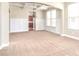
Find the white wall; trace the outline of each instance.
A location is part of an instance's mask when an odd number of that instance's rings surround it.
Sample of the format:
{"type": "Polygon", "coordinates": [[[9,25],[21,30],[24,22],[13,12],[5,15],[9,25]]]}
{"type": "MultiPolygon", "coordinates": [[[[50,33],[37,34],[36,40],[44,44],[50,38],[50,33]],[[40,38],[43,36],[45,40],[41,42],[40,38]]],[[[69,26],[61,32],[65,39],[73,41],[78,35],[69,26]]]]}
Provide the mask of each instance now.
{"type": "Polygon", "coordinates": [[[1,2],[0,4],[0,47],[1,45],[1,2]]]}
{"type": "Polygon", "coordinates": [[[45,30],[47,31],[56,33],[56,28],[54,27],[46,26],[46,29],[45,30]]]}
{"type": "Polygon", "coordinates": [[[51,6],[59,9],[63,9],[63,4],[64,6],[63,2],[40,2],[48,5],[52,5],[51,6]]]}
{"type": "Polygon", "coordinates": [[[36,15],[36,30],[45,30],[45,20],[46,22],[45,16],[45,12],[40,10],[37,10],[36,15]]]}
{"type": "Polygon", "coordinates": [[[64,6],[64,10],[63,15],[64,15],[63,20],[63,32],[65,35],[74,37],[79,40],[79,30],[76,30],[68,29],[68,7],[66,6],[69,6],[65,4],[64,6]]]}
{"type": "Polygon", "coordinates": [[[56,15],[57,19],[56,24],[57,25],[56,29],[56,33],[61,34],[62,32],[62,10],[58,9],[57,10],[57,14],[56,12],[57,16],[56,15]]]}
{"type": "Polygon", "coordinates": [[[28,31],[28,19],[24,19],[16,18],[17,19],[13,18],[15,19],[11,19],[10,24],[10,32],[19,32],[28,31]]]}
{"type": "Polygon", "coordinates": [[[9,43],[9,4],[6,2],[1,2],[0,5],[0,25],[1,23],[0,28],[0,32],[1,36],[0,41],[0,48],[1,48],[8,45],[9,43]]]}
{"type": "Polygon", "coordinates": [[[29,8],[22,8],[24,9],[14,6],[10,6],[10,32],[19,32],[28,31],[28,18],[30,10],[29,8]]]}
{"type": "MultiPolygon", "coordinates": [[[[10,32],[19,32],[28,31],[28,19],[29,15],[32,15],[32,13],[30,12],[32,9],[28,7],[29,8],[26,7],[22,9],[18,7],[14,6],[10,6],[10,32]]],[[[34,29],[39,30],[44,30],[45,28],[45,21],[44,17],[45,15],[44,11],[40,10],[36,10],[36,18],[34,19],[35,21],[35,26],[36,28],[34,29]]]]}
{"type": "Polygon", "coordinates": [[[61,28],[62,30],[61,26],[62,28],[61,24],[62,26],[61,22],[62,24],[62,10],[58,9],[56,9],[56,27],[48,26],[44,27],[47,29],[44,30],[52,32],[59,34],[61,33],[61,28]]]}

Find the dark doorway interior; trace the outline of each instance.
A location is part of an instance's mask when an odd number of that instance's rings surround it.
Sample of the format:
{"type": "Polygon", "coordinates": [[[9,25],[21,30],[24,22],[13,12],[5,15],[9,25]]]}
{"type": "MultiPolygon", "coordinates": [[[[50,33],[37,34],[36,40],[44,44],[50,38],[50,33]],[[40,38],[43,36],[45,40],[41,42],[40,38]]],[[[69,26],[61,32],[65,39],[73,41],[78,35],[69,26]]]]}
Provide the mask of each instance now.
{"type": "Polygon", "coordinates": [[[33,16],[29,16],[29,31],[33,31],[33,16]]]}

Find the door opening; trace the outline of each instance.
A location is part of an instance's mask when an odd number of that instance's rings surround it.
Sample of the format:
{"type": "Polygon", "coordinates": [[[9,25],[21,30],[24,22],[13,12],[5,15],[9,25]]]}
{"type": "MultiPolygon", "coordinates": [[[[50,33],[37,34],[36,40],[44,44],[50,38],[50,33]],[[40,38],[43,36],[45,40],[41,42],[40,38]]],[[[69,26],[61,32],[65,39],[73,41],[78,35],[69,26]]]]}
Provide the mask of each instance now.
{"type": "Polygon", "coordinates": [[[34,26],[33,25],[33,16],[29,16],[29,31],[33,31],[34,26]]]}

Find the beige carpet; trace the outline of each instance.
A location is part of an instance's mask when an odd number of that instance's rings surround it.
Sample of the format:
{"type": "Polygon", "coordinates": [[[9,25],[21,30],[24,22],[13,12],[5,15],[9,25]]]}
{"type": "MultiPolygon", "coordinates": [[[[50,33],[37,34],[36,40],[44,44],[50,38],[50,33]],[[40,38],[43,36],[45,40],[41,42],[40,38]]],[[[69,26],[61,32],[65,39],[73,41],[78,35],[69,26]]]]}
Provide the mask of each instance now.
{"type": "Polygon", "coordinates": [[[67,55],[74,56],[72,55],[76,56],[79,55],[79,41],[77,40],[72,39],[64,37],[62,37],[58,35],[48,32],[44,31],[29,31],[31,32],[16,33],[10,34],[10,46],[5,48],[1,50],[0,51],[0,55],[7,56],[5,55],[10,56],[69,56],[67,55]]]}

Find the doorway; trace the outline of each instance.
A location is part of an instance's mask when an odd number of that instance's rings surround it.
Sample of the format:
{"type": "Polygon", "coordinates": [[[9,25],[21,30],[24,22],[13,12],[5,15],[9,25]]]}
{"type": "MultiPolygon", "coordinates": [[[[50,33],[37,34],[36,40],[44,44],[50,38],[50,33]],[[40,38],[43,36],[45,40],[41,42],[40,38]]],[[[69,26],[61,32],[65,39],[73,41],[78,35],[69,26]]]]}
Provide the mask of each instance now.
{"type": "Polygon", "coordinates": [[[32,25],[34,25],[33,22],[33,16],[29,16],[29,31],[33,31],[34,26],[32,25]]]}

